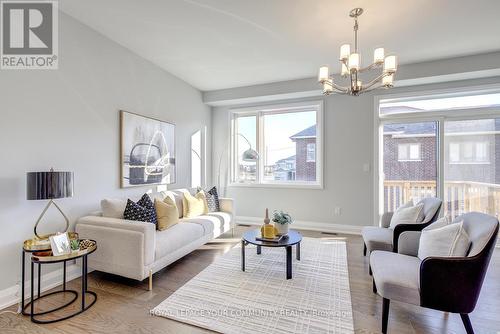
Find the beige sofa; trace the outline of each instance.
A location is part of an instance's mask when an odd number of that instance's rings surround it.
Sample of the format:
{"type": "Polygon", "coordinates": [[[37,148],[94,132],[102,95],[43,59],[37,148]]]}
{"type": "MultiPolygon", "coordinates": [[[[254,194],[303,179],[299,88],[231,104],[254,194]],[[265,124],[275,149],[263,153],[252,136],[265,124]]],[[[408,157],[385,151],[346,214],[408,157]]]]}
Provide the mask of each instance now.
{"type": "Polygon", "coordinates": [[[123,214],[127,199],[105,199],[101,201],[102,211],[79,219],[75,229],[81,238],[87,238],[96,240],[98,246],[96,252],[90,256],[88,265],[93,269],[138,280],[150,279],[150,290],[152,286],[152,274],[191,252],[211,240],[233,228],[234,210],[234,204],[232,199],[220,198],[220,204],[221,212],[215,212],[194,218],[183,218],[182,193],[190,190],[180,189],[149,195],[153,198],[164,199],[166,195],[174,199],[177,205],[179,212],[180,223],[173,226],[163,231],[156,230],[156,225],[151,223],[125,220],[123,214]]]}

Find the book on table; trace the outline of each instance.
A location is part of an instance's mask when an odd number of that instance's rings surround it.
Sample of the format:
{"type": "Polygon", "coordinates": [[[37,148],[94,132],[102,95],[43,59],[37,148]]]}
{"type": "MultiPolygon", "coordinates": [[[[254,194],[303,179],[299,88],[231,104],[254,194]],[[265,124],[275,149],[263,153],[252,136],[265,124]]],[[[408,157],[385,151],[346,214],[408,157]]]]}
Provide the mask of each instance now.
{"type": "Polygon", "coordinates": [[[271,242],[275,243],[279,243],[281,241],[285,238],[285,235],[280,235],[273,238],[265,238],[261,236],[257,236],[255,239],[258,241],[271,242]]]}

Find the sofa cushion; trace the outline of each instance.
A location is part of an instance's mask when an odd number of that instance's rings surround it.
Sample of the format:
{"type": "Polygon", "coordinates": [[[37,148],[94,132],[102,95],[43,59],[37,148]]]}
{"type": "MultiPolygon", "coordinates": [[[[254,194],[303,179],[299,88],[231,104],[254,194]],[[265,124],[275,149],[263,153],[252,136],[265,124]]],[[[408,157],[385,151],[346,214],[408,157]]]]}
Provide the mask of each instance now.
{"type": "Polygon", "coordinates": [[[187,192],[183,193],[183,218],[191,218],[199,216],[208,213],[208,209],[205,194],[202,190],[194,196],[187,192]]]}
{"type": "Polygon", "coordinates": [[[147,222],[155,224],[157,223],[157,219],[156,212],[154,208],[148,208],[140,205],[136,203],[129,199],[123,214],[124,219],[134,221],[140,221],[147,222]]]}
{"type": "Polygon", "coordinates": [[[187,223],[196,224],[200,225],[203,229],[204,231],[204,235],[210,235],[208,234],[214,235],[214,231],[219,228],[217,227],[218,221],[216,218],[203,215],[204,216],[199,216],[192,218],[184,218],[180,221],[183,223],[187,223]]]}
{"type": "Polygon", "coordinates": [[[206,198],[209,211],[210,212],[217,212],[221,211],[220,209],[219,198],[217,190],[218,189],[214,186],[206,192],[206,198]]]}
{"type": "Polygon", "coordinates": [[[127,200],[125,199],[102,199],[101,202],[102,216],[104,217],[121,219],[125,218],[123,214],[125,210],[127,204],[127,200]]]}
{"type": "Polygon", "coordinates": [[[422,260],[428,257],[465,257],[469,249],[470,243],[469,237],[465,231],[463,226],[463,222],[458,222],[441,227],[422,231],[419,244],[418,257],[422,260]]]}
{"type": "Polygon", "coordinates": [[[164,230],[171,227],[179,222],[178,211],[174,201],[170,197],[166,197],[163,201],[155,199],[154,203],[158,222],[157,227],[158,230],[164,230]]]}
{"type": "Polygon", "coordinates": [[[178,216],[180,217],[178,218],[182,218],[183,214],[183,193],[179,191],[165,191],[161,193],[166,197],[168,196],[169,197],[173,200],[174,200],[176,205],[179,212],[178,216]]]}
{"type": "Polygon", "coordinates": [[[155,261],[191,243],[204,236],[205,232],[202,225],[188,222],[182,222],[171,227],[163,231],[156,231],[156,238],[155,261]]]}
{"type": "Polygon", "coordinates": [[[371,226],[367,226],[362,228],[362,236],[365,244],[367,248],[368,254],[375,250],[381,250],[392,251],[393,247],[392,245],[393,237],[393,229],[385,228],[371,226]]]}
{"type": "Polygon", "coordinates": [[[420,305],[420,295],[419,291],[420,275],[420,268],[421,260],[417,257],[409,256],[396,253],[381,251],[373,251],[370,256],[370,263],[378,293],[383,297],[393,300],[409,303],[416,305],[420,305]]]}
{"type": "Polygon", "coordinates": [[[205,234],[212,234],[216,236],[221,234],[225,231],[229,229],[231,221],[231,215],[227,213],[223,212],[214,212],[192,218],[184,218],[180,221],[199,224],[205,228],[205,234]]]}

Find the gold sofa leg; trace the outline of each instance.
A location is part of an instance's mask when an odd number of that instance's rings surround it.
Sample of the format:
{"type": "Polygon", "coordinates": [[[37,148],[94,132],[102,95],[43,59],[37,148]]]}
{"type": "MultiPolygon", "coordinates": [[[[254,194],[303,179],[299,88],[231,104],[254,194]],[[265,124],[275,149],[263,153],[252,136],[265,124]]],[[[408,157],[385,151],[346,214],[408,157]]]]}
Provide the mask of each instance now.
{"type": "Polygon", "coordinates": [[[153,272],[151,269],[149,272],[149,291],[152,291],[153,287],[153,272]]]}

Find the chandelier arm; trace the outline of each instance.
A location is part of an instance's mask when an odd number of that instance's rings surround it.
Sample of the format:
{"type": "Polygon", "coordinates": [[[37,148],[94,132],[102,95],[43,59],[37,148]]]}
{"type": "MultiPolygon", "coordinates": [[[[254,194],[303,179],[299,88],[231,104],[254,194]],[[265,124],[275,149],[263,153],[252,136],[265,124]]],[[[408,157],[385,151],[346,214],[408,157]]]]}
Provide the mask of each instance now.
{"type": "Polygon", "coordinates": [[[377,68],[381,66],[381,64],[377,63],[373,63],[368,66],[360,69],[360,70],[357,71],[360,72],[360,73],[368,71],[372,69],[377,68]]]}
{"type": "Polygon", "coordinates": [[[348,88],[346,87],[341,86],[334,84],[333,83],[332,88],[333,88],[340,92],[346,93],[347,91],[348,93],[348,88]]]}
{"type": "Polygon", "coordinates": [[[364,88],[364,89],[368,89],[374,85],[379,82],[385,77],[391,74],[384,72],[378,76],[367,84],[366,85],[364,88]]]}

